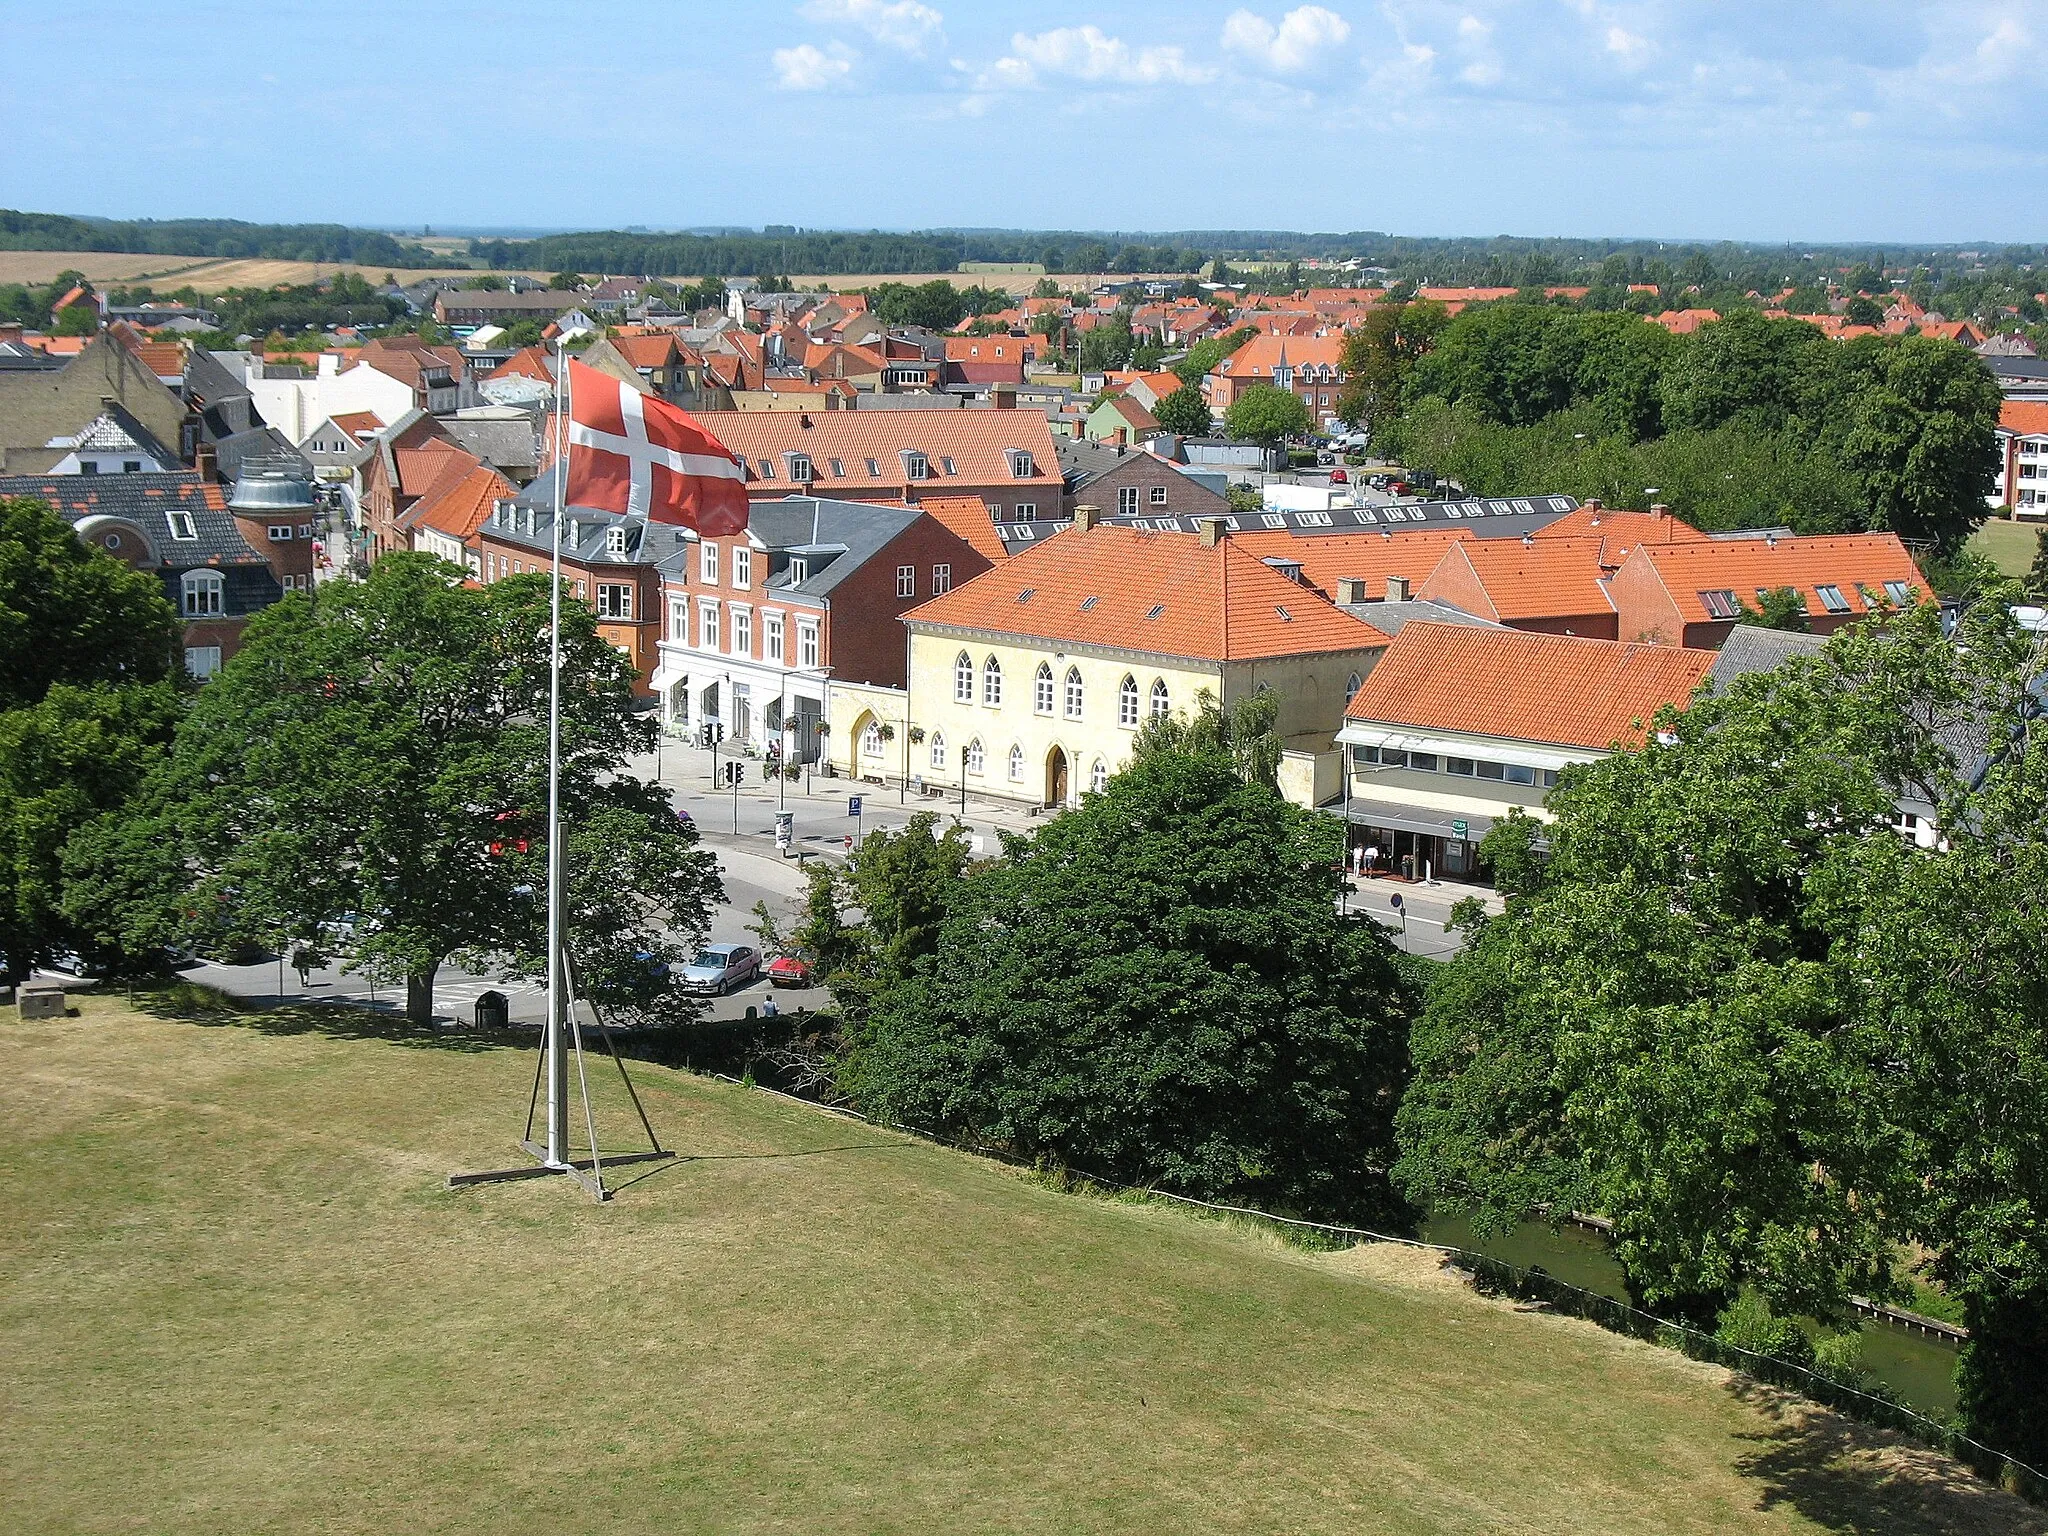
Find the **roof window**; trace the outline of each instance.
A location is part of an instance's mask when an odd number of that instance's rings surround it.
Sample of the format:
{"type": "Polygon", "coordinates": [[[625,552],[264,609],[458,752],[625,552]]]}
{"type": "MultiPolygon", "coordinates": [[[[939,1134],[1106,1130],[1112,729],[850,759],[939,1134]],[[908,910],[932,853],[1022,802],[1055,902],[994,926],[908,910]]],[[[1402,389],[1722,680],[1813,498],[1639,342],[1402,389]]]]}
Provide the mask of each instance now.
{"type": "Polygon", "coordinates": [[[1889,580],[1883,583],[1887,597],[1894,603],[1903,606],[1910,605],[1912,600],[1911,591],[1907,583],[1900,580],[1889,580]]]}
{"type": "Polygon", "coordinates": [[[1011,472],[1014,478],[1031,478],[1036,474],[1034,457],[1029,450],[1013,448],[1007,451],[1011,472]]]}
{"type": "Polygon", "coordinates": [[[1147,620],[1157,620],[1163,615],[1164,609],[1164,604],[1155,604],[1148,611],[1145,616],[1147,620]]]}
{"type": "Polygon", "coordinates": [[[1293,622],[1293,617],[1286,607],[1279,605],[1275,605],[1275,612],[1283,622],[1293,622]]]}
{"type": "Polygon", "coordinates": [[[1035,594],[1035,588],[1024,588],[1018,593],[1016,601],[1021,605],[1029,602],[1035,594]]]}
{"type": "Polygon", "coordinates": [[[771,480],[776,478],[773,464],[771,460],[764,458],[758,461],[760,477],[765,480],[771,480]]]}
{"type": "Polygon", "coordinates": [[[881,471],[877,460],[871,457],[864,460],[868,474],[873,478],[879,478],[881,471]]]}
{"type": "Polygon", "coordinates": [[[1696,593],[1709,617],[1717,619],[1732,619],[1738,617],[1742,609],[1733,590],[1719,589],[1709,591],[1703,590],[1696,593]]]}
{"type": "Polygon", "coordinates": [[[1852,606],[1838,586],[1830,584],[1816,586],[1815,590],[1825,610],[1830,613],[1845,613],[1851,611],[1852,606]]]}
{"type": "Polygon", "coordinates": [[[845,473],[842,461],[836,457],[827,459],[831,476],[835,478],[843,477],[845,473]]]}
{"type": "Polygon", "coordinates": [[[957,475],[957,471],[954,459],[948,456],[942,456],[940,462],[942,474],[949,477],[957,475]]]}
{"type": "Polygon", "coordinates": [[[606,529],[606,553],[611,556],[622,557],[627,553],[627,529],[622,525],[615,525],[606,529]]]}
{"type": "Polygon", "coordinates": [[[1086,612],[1092,610],[1100,599],[1095,595],[1090,595],[1082,600],[1080,604],[1080,611],[1086,612]]]}
{"type": "Polygon", "coordinates": [[[197,534],[193,518],[189,512],[178,510],[168,510],[166,514],[171,536],[176,541],[196,540],[197,534]]]}
{"type": "Polygon", "coordinates": [[[924,481],[930,477],[928,459],[922,451],[911,449],[899,450],[905,478],[911,481],[924,481]]]}

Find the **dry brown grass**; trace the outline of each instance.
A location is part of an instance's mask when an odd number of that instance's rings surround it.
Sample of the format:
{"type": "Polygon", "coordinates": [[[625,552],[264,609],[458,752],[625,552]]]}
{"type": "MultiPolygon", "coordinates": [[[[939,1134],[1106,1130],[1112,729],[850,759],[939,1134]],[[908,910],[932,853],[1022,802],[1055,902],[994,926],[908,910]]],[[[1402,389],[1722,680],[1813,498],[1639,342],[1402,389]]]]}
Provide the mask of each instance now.
{"type": "MultiPolygon", "coordinates": [[[[163,292],[189,285],[206,295],[233,288],[308,284],[347,271],[359,272],[374,282],[391,272],[407,283],[431,277],[468,277],[478,275],[473,268],[395,271],[388,267],[256,259],[212,260],[188,257],[87,252],[42,252],[0,251],[0,283],[46,284],[65,270],[79,270],[92,282],[105,285],[145,281],[163,292]]],[[[545,279],[546,273],[518,273],[545,279]]]]}
{"type": "Polygon", "coordinates": [[[962,1532],[1690,1532],[2039,1530],[2032,1512],[1933,1459],[1878,1459],[1676,1355],[1476,1297],[1408,1254],[1305,1255],[1172,1210],[1060,1194],[1000,1168],[741,1089],[650,1068],[636,1069],[656,1122],[690,1160],[645,1173],[602,1209],[559,1181],[445,1191],[443,1172],[507,1159],[534,1058],[509,1046],[456,1049],[346,1012],[193,1022],[143,1017],[109,1000],[70,1020],[0,1026],[0,1442],[0,1523],[11,1532],[476,1531],[962,1532]]]}

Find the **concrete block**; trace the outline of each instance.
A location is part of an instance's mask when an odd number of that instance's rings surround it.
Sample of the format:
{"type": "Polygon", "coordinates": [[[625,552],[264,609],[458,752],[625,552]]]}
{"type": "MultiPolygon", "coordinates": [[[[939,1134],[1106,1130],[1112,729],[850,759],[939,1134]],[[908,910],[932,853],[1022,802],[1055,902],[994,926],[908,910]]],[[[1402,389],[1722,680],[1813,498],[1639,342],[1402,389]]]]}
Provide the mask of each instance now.
{"type": "Polygon", "coordinates": [[[23,988],[19,996],[19,1017],[24,1020],[60,1018],[67,1016],[68,1001],[64,992],[58,988],[23,988]]]}

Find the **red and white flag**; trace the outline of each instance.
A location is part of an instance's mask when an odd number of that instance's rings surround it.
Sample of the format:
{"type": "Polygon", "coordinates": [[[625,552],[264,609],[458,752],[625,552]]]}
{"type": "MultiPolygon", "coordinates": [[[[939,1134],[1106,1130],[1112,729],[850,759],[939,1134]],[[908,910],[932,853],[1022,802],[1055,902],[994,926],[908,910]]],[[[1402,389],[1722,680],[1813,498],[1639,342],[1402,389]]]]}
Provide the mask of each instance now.
{"type": "Polygon", "coordinates": [[[570,411],[566,503],[690,527],[707,536],[731,535],[745,529],[749,515],[743,463],[687,413],[577,361],[568,362],[570,411]]]}

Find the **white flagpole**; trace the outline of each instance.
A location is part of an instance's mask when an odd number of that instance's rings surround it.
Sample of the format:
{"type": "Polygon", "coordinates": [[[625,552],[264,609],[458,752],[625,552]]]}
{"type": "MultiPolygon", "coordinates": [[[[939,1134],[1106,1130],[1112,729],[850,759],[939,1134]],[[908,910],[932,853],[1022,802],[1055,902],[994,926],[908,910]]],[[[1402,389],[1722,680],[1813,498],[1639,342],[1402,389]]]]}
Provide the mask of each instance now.
{"type": "Polygon", "coordinates": [[[564,1017],[565,867],[560,804],[562,542],[569,446],[568,423],[569,363],[565,348],[558,342],[556,387],[557,475],[552,546],[550,661],[548,823],[548,940],[546,1049],[547,1063],[547,1166],[564,1167],[569,1164],[569,1097],[564,1017]]]}

